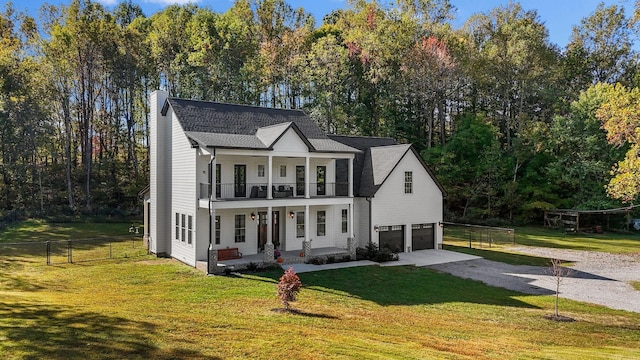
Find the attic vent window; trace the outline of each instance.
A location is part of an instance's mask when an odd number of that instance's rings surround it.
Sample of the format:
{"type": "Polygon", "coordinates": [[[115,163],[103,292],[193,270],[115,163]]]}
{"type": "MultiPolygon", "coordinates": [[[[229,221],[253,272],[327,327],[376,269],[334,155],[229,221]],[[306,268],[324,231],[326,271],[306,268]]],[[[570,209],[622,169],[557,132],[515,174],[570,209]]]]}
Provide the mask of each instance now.
{"type": "Polygon", "coordinates": [[[406,171],[404,174],[405,181],[404,184],[404,190],[405,194],[412,194],[413,185],[412,178],[412,172],[410,171],[406,171]]]}

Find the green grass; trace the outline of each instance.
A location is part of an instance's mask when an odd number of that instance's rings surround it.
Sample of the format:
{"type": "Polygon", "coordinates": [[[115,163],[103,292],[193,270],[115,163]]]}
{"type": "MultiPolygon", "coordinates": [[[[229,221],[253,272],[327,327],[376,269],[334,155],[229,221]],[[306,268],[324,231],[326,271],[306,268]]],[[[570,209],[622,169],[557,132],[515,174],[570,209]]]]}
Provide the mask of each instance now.
{"type": "Polygon", "coordinates": [[[521,254],[513,250],[513,246],[528,246],[595,251],[622,254],[640,254],[640,233],[618,233],[590,234],[586,233],[568,234],[561,230],[549,228],[522,227],[515,229],[515,244],[504,234],[494,234],[493,238],[501,241],[492,243],[490,248],[484,232],[482,244],[479,240],[480,238],[479,231],[469,234],[468,229],[457,227],[452,227],[448,229],[445,226],[444,235],[444,249],[480,256],[486,259],[516,265],[549,266],[551,259],[521,254]],[[469,247],[469,238],[471,237],[473,249],[469,247]]]}
{"type": "Polygon", "coordinates": [[[343,358],[376,359],[388,358],[403,359],[443,358],[448,359],[499,359],[546,358],[578,359],[637,358],[640,354],[640,315],[561,299],[561,314],[578,319],[572,323],[556,323],[542,317],[553,312],[553,298],[549,296],[529,296],[425,269],[406,267],[364,267],[300,274],[304,287],[294,307],[300,311],[296,314],[273,312],[281,306],[275,296],[275,284],[282,271],[230,277],[208,277],[174,260],[149,259],[141,261],[124,261],[48,267],[19,263],[0,275],[0,352],[8,359],[34,358],[65,359],[192,359],[274,359],[338,359],[343,358]]]}
{"type": "Polygon", "coordinates": [[[521,227],[516,229],[515,234],[515,240],[517,245],[546,247],[604,252],[621,254],[640,253],[640,233],[636,232],[630,233],[606,233],[602,234],[586,233],[573,233],[567,234],[561,230],[550,228],[521,227]]]}
{"type": "Polygon", "coordinates": [[[0,243],[6,243],[36,241],[79,239],[86,239],[104,237],[124,236],[130,235],[128,231],[132,223],[89,223],[85,222],[67,223],[50,223],[43,220],[30,219],[13,225],[4,231],[0,233],[0,243]]]}
{"type": "Polygon", "coordinates": [[[508,248],[500,246],[483,249],[478,249],[461,246],[461,243],[449,241],[449,243],[443,245],[443,249],[453,251],[479,256],[485,259],[515,265],[545,266],[549,266],[551,259],[546,258],[520,254],[509,251],[508,248]]]}
{"type": "MultiPolygon", "coordinates": [[[[141,256],[127,259],[47,266],[35,255],[8,256],[0,253],[0,353],[3,359],[271,359],[595,359],[640,358],[640,314],[614,310],[564,299],[560,299],[560,313],[578,320],[566,324],[547,320],[544,316],[553,313],[554,297],[526,295],[422,268],[406,267],[363,267],[299,274],[304,286],[294,307],[298,313],[285,313],[273,311],[282,307],[276,297],[276,282],[283,271],[276,271],[228,277],[222,276],[210,277],[174,260],[141,256]]],[[[539,260],[505,253],[496,256],[516,262],[535,262],[539,260]]]]}
{"type": "Polygon", "coordinates": [[[631,284],[631,286],[635,289],[639,291],[640,291],[640,281],[633,281],[629,283],[631,284]]]}

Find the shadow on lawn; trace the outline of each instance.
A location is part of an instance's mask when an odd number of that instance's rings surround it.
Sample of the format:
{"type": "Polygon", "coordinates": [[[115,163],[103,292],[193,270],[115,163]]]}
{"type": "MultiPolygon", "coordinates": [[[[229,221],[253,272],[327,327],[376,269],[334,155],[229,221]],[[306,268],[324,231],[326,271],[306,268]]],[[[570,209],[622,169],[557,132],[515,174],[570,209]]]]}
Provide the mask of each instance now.
{"type": "MultiPolygon", "coordinates": [[[[529,304],[513,298],[522,294],[504,289],[488,286],[480,282],[464,279],[427,269],[408,266],[383,267],[375,266],[363,266],[342,269],[328,270],[298,274],[303,284],[303,291],[313,290],[341,296],[348,296],[377,303],[384,306],[401,305],[438,304],[461,302],[527,308],[537,308],[529,304]]],[[[276,281],[283,274],[278,272],[269,272],[262,275],[276,281]]]]}
{"type": "Polygon", "coordinates": [[[219,359],[186,349],[160,349],[152,343],[151,337],[157,329],[155,325],[149,322],[139,322],[117,317],[111,317],[96,313],[82,312],[72,308],[46,304],[22,302],[10,303],[0,302],[0,337],[3,343],[1,347],[6,356],[18,358],[49,359],[168,359],[219,359]]]}

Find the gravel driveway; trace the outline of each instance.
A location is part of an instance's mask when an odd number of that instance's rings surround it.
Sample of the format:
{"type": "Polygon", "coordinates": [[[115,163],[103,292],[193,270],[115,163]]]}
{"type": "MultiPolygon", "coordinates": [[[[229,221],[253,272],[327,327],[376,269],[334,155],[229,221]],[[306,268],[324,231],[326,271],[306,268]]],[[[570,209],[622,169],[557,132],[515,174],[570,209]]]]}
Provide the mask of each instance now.
{"type": "MultiPolygon", "coordinates": [[[[603,305],[610,308],[631,311],[640,313],[640,291],[635,290],[628,282],[635,281],[640,281],[640,255],[620,255],[585,251],[529,247],[515,247],[510,249],[525,254],[550,258],[558,258],[576,263],[571,268],[573,273],[561,283],[560,296],[569,299],[603,305]]],[[[509,289],[528,294],[539,294],[548,295],[555,294],[555,281],[547,267],[510,265],[482,259],[428,266],[430,268],[464,278],[474,279],[490,285],[509,289]]]]}

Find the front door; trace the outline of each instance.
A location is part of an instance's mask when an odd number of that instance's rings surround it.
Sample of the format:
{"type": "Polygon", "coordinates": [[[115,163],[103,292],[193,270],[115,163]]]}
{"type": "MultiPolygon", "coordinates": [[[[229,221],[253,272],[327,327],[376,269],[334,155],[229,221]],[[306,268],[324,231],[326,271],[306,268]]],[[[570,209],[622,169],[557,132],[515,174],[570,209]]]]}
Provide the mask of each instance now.
{"type": "Polygon", "coordinates": [[[241,197],[246,197],[246,165],[234,165],[234,195],[236,198],[241,197]]]}
{"type": "MultiPolygon", "coordinates": [[[[267,212],[258,212],[258,251],[263,253],[265,245],[267,242],[267,212]]],[[[272,211],[272,241],[276,249],[280,247],[279,239],[279,211],[272,211]]]]}
{"type": "Polygon", "coordinates": [[[303,166],[296,166],[296,196],[304,196],[305,194],[305,167],[303,166]]]}

